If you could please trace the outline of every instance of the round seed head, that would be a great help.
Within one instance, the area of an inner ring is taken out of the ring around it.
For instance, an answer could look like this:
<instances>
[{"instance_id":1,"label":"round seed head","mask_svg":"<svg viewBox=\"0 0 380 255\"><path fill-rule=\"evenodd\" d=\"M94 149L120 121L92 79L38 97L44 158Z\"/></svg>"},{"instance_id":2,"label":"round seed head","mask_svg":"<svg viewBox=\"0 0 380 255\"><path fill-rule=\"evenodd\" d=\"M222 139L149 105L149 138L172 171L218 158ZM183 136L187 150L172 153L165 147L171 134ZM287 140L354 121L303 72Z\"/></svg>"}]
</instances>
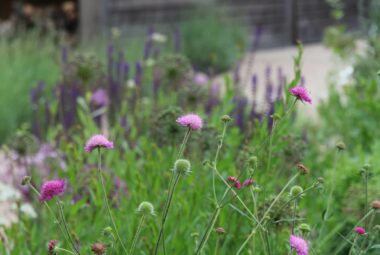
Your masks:
<instances>
[{"instance_id":1,"label":"round seed head","mask_svg":"<svg viewBox=\"0 0 380 255\"><path fill-rule=\"evenodd\" d=\"M101 255L105 254L106 250L106 246L102 243L99 242L92 244L91 249L92 252L97 255Z\"/></svg>"},{"instance_id":2,"label":"round seed head","mask_svg":"<svg viewBox=\"0 0 380 255\"><path fill-rule=\"evenodd\" d=\"M299 195L303 192L303 188L300 186L296 185L292 187L290 191L290 195L293 197L294 197L301 196Z\"/></svg>"},{"instance_id":3,"label":"round seed head","mask_svg":"<svg viewBox=\"0 0 380 255\"><path fill-rule=\"evenodd\" d=\"M301 232L305 233L309 233L311 230L311 229L310 225L306 224L307 223L303 223L299 225L298 228Z\"/></svg>"},{"instance_id":4,"label":"round seed head","mask_svg":"<svg viewBox=\"0 0 380 255\"><path fill-rule=\"evenodd\" d=\"M233 119L228 115L223 115L221 119L222 121L226 123L231 121Z\"/></svg>"},{"instance_id":5,"label":"round seed head","mask_svg":"<svg viewBox=\"0 0 380 255\"><path fill-rule=\"evenodd\" d=\"M185 159L178 159L175 163L174 168L174 172L181 175L185 175L191 172L191 165L189 161Z\"/></svg>"},{"instance_id":6,"label":"round seed head","mask_svg":"<svg viewBox=\"0 0 380 255\"><path fill-rule=\"evenodd\" d=\"M340 151L342 151L346 149L346 147L345 143L344 143L341 141L336 144L336 148Z\"/></svg>"},{"instance_id":7,"label":"round seed head","mask_svg":"<svg viewBox=\"0 0 380 255\"><path fill-rule=\"evenodd\" d=\"M155 216L154 205L153 207L152 203L145 201L142 201L138 207L137 212L142 215L145 216Z\"/></svg>"}]
</instances>

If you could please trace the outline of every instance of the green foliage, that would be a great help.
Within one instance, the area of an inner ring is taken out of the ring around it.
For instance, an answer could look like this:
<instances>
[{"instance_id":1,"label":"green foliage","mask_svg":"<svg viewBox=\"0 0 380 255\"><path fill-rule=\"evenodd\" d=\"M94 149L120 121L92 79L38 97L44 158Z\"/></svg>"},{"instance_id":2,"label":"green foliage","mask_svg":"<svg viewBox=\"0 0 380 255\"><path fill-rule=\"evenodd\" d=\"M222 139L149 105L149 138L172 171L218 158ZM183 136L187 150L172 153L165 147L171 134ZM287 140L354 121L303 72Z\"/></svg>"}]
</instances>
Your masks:
<instances>
[{"instance_id":1,"label":"green foliage","mask_svg":"<svg viewBox=\"0 0 380 255\"><path fill-rule=\"evenodd\" d=\"M210 11L208 8L207 11L202 11L196 14L182 25L181 30L183 37L183 53L189 58L191 62L196 68L205 72L217 73L224 72L232 68L237 62L243 52L245 52L247 36L245 30L240 26L229 20L228 21L223 18L223 11Z\"/></svg>"}]
</instances>

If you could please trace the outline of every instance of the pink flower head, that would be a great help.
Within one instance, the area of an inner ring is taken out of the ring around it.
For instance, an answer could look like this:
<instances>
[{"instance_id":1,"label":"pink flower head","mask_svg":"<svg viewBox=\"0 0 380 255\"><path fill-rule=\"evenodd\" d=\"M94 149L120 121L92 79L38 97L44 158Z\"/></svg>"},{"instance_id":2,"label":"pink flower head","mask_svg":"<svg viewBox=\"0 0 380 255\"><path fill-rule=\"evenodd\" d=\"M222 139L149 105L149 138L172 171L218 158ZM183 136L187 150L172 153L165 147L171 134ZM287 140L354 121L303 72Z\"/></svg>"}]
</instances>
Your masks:
<instances>
[{"instance_id":1,"label":"pink flower head","mask_svg":"<svg viewBox=\"0 0 380 255\"><path fill-rule=\"evenodd\" d=\"M241 183L238 179L234 184L234 187L238 189L241 189Z\"/></svg>"},{"instance_id":2,"label":"pink flower head","mask_svg":"<svg viewBox=\"0 0 380 255\"><path fill-rule=\"evenodd\" d=\"M84 148L86 152L90 152L95 149L101 147L109 149L113 149L113 142L109 141L104 135L98 134L93 136L87 141L87 142Z\"/></svg>"},{"instance_id":3,"label":"pink flower head","mask_svg":"<svg viewBox=\"0 0 380 255\"><path fill-rule=\"evenodd\" d=\"M312 103L312 100L309 94L309 93L304 87L300 86L296 86L294 87L289 89L289 92L293 95L298 99L302 101L302 102L306 102L310 104Z\"/></svg>"},{"instance_id":4,"label":"pink flower head","mask_svg":"<svg viewBox=\"0 0 380 255\"><path fill-rule=\"evenodd\" d=\"M58 241L56 240L50 240L48 244L48 254L50 255L54 255L56 254L54 250L55 250L55 248L58 243Z\"/></svg>"},{"instance_id":5,"label":"pink flower head","mask_svg":"<svg viewBox=\"0 0 380 255\"><path fill-rule=\"evenodd\" d=\"M253 185L255 181L252 179L247 179L243 182L243 186L249 186Z\"/></svg>"},{"instance_id":6,"label":"pink flower head","mask_svg":"<svg viewBox=\"0 0 380 255\"><path fill-rule=\"evenodd\" d=\"M203 124L203 122L201 118L196 114L188 114L177 118L176 122L185 127L189 127L193 130L197 130L202 128Z\"/></svg>"},{"instance_id":7,"label":"pink flower head","mask_svg":"<svg viewBox=\"0 0 380 255\"><path fill-rule=\"evenodd\" d=\"M227 179L228 182L234 183L239 180L235 177L233 176L228 176Z\"/></svg>"},{"instance_id":8,"label":"pink flower head","mask_svg":"<svg viewBox=\"0 0 380 255\"><path fill-rule=\"evenodd\" d=\"M366 234L366 230L362 227L358 227L360 226L356 227L355 226L354 230L357 234L362 235Z\"/></svg>"},{"instance_id":9,"label":"pink flower head","mask_svg":"<svg viewBox=\"0 0 380 255\"><path fill-rule=\"evenodd\" d=\"M209 80L208 76L206 74L199 72L197 72L194 76L193 81L196 85L203 86L208 84Z\"/></svg>"},{"instance_id":10,"label":"pink flower head","mask_svg":"<svg viewBox=\"0 0 380 255\"><path fill-rule=\"evenodd\" d=\"M91 101L94 105L99 106L104 106L109 104L109 99L107 93L104 89L98 89L92 93Z\"/></svg>"},{"instance_id":11,"label":"pink flower head","mask_svg":"<svg viewBox=\"0 0 380 255\"><path fill-rule=\"evenodd\" d=\"M303 238L293 235L291 235L289 240L291 248L295 250L297 254L298 255L308 255L308 246L306 242Z\"/></svg>"},{"instance_id":12,"label":"pink flower head","mask_svg":"<svg viewBox=\"0 0 380 255\"><path fill-rule=\"evenodd\" d=\"M45 202L50 200L54 197L60 195L64 193L66 189L66 181L62 179L57 179L55 180L50 180L43 183L41 187L40 194L40 200L41 202Z\"/></svg>"}]
</instances>

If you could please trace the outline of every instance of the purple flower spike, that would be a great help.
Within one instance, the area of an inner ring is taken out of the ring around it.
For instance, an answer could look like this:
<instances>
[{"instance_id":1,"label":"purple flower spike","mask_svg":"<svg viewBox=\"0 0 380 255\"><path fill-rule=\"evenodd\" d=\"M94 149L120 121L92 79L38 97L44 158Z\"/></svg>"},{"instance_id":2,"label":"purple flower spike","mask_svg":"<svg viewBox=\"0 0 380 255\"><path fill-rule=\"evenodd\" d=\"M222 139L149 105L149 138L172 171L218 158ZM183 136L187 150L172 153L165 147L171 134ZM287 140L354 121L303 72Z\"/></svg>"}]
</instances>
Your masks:
<instances>
[{"instance_id":1,"label":"purple flower spike","mask_svg":"<svg viewBox=\"0 0 380 255\"><path fill-rule=\"evenodd\" d=\"M114 148L113 142L109 141L104 135L98 134L93 136L87 141L87 142L84 148L86 152L90 152L97 148L101 148L112 149Z\"/></svg>"},{"instance_id":2,"label":"purple flower spike","mask_svg":"<svg viewBox=\"0 0 380 255\"><path fill-rule=\"evenodd\" d=\"M185 127L188 127L192 129L193 130L197 130L202 128L203 126L203 122L201 118L198 115L194 114L188 114L183 116L182 116L177 119L176 122Z\"/></svg>"},{"instance_id":3,"label":"purple flower spike","mask_svg":"<svg viewBox=\"0 0 380 255\"><path fill-rule=\"evenodd\" d=\"M58 196L64 193L66 189L66 181L62 179L59 179L55 180L45 181L41 187L40 196L40 198L39 198L41 202L45 202L50 200L56 196Z\"/></svg>"},{"instance_id":4,"label":"purple flower spike","mask_svg":"<svg viewBox=\"0 0 380 255\"><path fill-rule=\"evenodd\" d=\"M303 87L299 86L295 86L295 87L289 89L289 92L299 100L303 102L308 102L306 103L312 104L312 100L310 96L308 91Z\"/></svg>"},{"instance_id":5,"label":"purple flower spike","mask_svg":"<svg viewBox=\"0 0 380 255\"><path fill-rule=\"evenodd\" d=\"M300 237L293 235L291 235L289 240L291 248L295 250L296 251L297 255L308 255L308 246L305 240Z\"/></svg>"}]
</instances>

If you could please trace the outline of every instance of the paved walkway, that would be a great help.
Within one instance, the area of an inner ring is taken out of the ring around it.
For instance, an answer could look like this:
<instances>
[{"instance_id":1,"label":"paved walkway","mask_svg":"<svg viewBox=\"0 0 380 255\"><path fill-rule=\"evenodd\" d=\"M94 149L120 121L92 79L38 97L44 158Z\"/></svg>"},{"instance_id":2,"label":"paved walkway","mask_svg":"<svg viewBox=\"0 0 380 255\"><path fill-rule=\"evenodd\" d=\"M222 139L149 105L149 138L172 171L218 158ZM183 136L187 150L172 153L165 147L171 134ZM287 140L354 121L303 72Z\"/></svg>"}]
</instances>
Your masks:
<instances>
[{"instance_id":1,"label":"paved walkway","mask_svg":"<svg viewBox=\"0 0 380 255\"><path fill-rule=\"evenodd\" d=\"M314 118L317 114L317 107L320 102L327 97L329 84L328 79L330 72L338 70L339 75L338 80L343 81L350 72L350 67L349 63L344 63L329 49L324 46L320 43L316 44L309 44L304 46L304 52L302 62L302 75L304 78L304 85L310 92L313 99L313 105L304 107L308 117L311 113ZM282 72L287 78L288 81L292 79L294 75L293 68L293 58L297 52L297 47L288 47L258 51L253 56L253 63L250 69L248 64L252 56L248 55L243 62L240 73L243 78L249 75L257 74L258 78L258 94L261 96L259 102L264 99L266 79L266 69L271 68L271 75L274 86L278 86L278 69L280 68ZM247 83L247 94L250 94L251 85ZM249 73L247 70L252 69ZM245 80L250 82L250 79Z\"/></svg>"}]
</instances>

